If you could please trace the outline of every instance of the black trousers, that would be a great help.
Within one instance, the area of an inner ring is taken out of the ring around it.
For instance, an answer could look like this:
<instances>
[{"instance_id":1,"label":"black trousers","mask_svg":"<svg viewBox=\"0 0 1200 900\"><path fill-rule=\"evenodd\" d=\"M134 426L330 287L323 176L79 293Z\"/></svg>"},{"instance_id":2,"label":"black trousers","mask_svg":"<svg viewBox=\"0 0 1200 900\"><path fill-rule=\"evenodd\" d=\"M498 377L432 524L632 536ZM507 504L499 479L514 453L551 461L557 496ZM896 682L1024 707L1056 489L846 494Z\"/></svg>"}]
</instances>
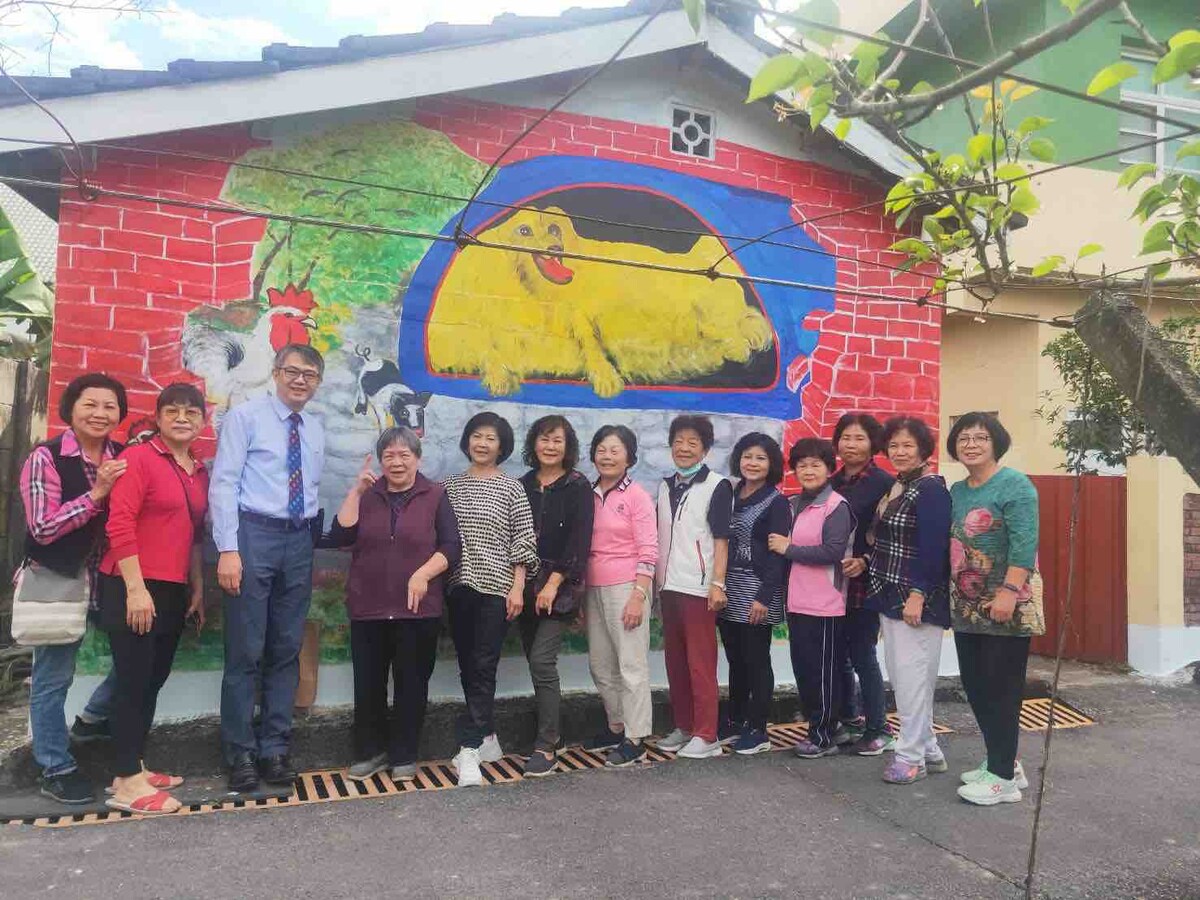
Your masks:
<instances>
[{"instance_id":1,"label":"black trousers","mask_svg":"<svg viewBox=\"0 0 1200 900\"><path fill-rule=\"evenodd\" d=\"M765 730L767 724L774 687L774 679L770 651L772 626L768 624L753 624L729 621L718 617L718 625L729 668L728 683L729 687L726 719L733 724L745 723L750 729Z\"/></svg>"},{"instance_id":2,"label":"black trousers","mask_svg":"<svg viewBox=\"0 0 1200 900\"><path fill-rule=\"evenodd\" d=\"M458 661L465 702L465 711L458 721L458 739L461 747L479 748L485 737L494 732L493 716L497 667L509 623L506 617L506 601L504 597L483 594L470 588L460 586L452 589L447 599L452 636Z\"/></svg>"},{"instance_id":3,"label":"black trousers","mask_svg":"<svg viewBox=\"0 0 1200 900\"><path fill-rule=\"evenodd\" d=\"M788 622L791 659L801 705L808 719L808 740L822 748L834 743L833 735L837 725L841 702L843 662L845 647L843 633L845 616L826 617L795 613L788 613Z\"/></svg>"},{"instance_id":4,"label":"black trousers","mask_svg":"<svg viewBox=\"0 0 1200 900\"><path fill-rule=\"evenodd\" d=\"M1030 637L954 632L962 684L982 733L986 749L988 770L999 778L1012 779L1019 742L1019 715L1024 694L1027 663L1031 641Z\"/></svg>"},{"instance_id":5,"label":"black trousers","mask_svg":"<svg viewBox=\"0 0 1200 900\"><path fill-rule=\"evenodd\" d=\"M354 682L354 741L357 760L366 760L386 751L391 766L415 764L428 700L428 684L434 668L441 618L351 621L350 632ZM393 683L392 708L389 715L387 690L389 673Z\"/></svg>"},{"instance_id":6,"label":"black trousers","mask_svg":"<svg viewBox=\"0 0 1200 900\"><path fill-rule=\"evenodd\" d=\"M186 609L186 584L151 580L145 582L155 604L156 615L151 631L142 635L135 634L125 623L126 590L123 578L101 575L99 596L102 622L108 633L116 678L116 687L111 725L113 735L114 775L124 778L138 774L142 769L146 739L154 718L158 695L170 673L183 626Z\"/></svg>"}]
</instances>

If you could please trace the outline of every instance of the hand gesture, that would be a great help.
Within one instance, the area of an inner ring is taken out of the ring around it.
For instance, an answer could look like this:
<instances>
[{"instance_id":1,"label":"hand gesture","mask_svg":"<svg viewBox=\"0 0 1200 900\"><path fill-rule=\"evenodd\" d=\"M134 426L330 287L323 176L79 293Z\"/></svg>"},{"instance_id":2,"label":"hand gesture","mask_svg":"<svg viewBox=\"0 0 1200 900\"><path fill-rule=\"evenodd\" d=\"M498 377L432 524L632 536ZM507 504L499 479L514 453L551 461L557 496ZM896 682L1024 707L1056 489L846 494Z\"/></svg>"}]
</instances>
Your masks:
<instances>
[{"instance_id":1,"label":"hand gesture","mask_svg":"<svg viewBox=\"0 0 1200 900\"><path fill-rule=\"evenodd\" d=\"M108 497L114 484L125 471L127 467L127 461L118 459L103 461L98 468L95 483L90 493L94 502L99 502Z\"/></svg>"},{"instance_id":2,"label":"hand gesture","mask_svg":"<svg viewBox=\"0 0 1200 900\"><path fill-rule=\"evenodd\" d=\"M536 596L535 611L539 615L543 614L550 615L557 595L557 590L548 582Z\"/></svg>"},{"instance_id":3,"label":"hand gesture","mask_svg":"<svg viewBox=\"0 0 1200 900\"><path fill-rule=\"evenodd\" d=\"M714 584L710 587L708 594L707 608L711 612L718 612L724 608L727 604L727 596L724 588L718 585Z\"/></svg>"},{"instance_id":4,"label":"hand gesture","mask_svg":"<svg viewBox=\"0 0 1200 900\"><path fill-rule=\"evenodd\" d=\"M1013 617L1018 596L1013 592L1004 588L1000 588L991 602L983 604L987 613L993 621L1002 624L1010 622Z\"/></svg>"},{"instance_id":5,"label":"hand gesture","mask_svg":"<svg viewBox=\"0 0 1200 900\"><path fill-rule=\"evenodd\" d=\"M781 534L770 534L768 537L768 547L770 551L780 555L784 555L790 543L789 537Z\"/></svg>"},{"instance_id":6,"label":"hand gesture","mask_svg":"<svg viewBox=\"0 0 1200 900\"><path fill-rule=\"evenodd\" d=\"M218 583L222 589L232 596L238 596L240 592L240 587L243 571L242 563L239 551L227 551L220 553L217 568Z\"/></svg>"},{"instance_id":7,"label":"hand gesture","mask_svg":"<svg viewBox=\"0 0 1200 900\"><path fill-rule=\"evenodd\" d=\"M918 593L914 592L910 594L903 607L902 614L903 621L907 624L914 627L919 626L922 622L922 616L924 604L924 597Z\"/></svg>"},{"instance_id":8,"label":"hand gesture","mask_svg":"<svg viewBox=\"0 0 1200 900\"><path fill-rule=\"evenodd\" d=\"M645 598L642 592L636 589L631 592L630 597L625 605L622 615L622 623L625 630L630 631L637 629L641 625L644 615Z\"/></svg>"},{"instance_id":9,"label":"hand gesture","mask_svg":"<svg viewBox=\"0 0 1200 900\"><path fill-rule=\"evenodd\" d=\"M126 605L126 618L128 626L136 635L144 635L150 631L155 615L155 607L153 599L145 585L143 584L138 587L127 590Z\"/></svg>"},{"instance_id":10,"label":"hand gesture","mask_svg":"<svg viewBox=\"0 0 1200 900\"><path fill-rule=\"evenodd\" d=\"M865 561L859 557L852 557L842 561L842 571L845 576L851 578L857 577L861 575L865 572L867 567Z\"/></svg>"},{"instance_id":11,"label":"hand gesture","mask_svg":"<svg viewBox=\"0 0 1200 900\"><path fill-rule=\"evenodd\" d=\"M511 621L520 615L524 607L523 588L521 585L516 585L510 589L506 599L506 620Z\"/></svg>"},{"instance_id":12,"label":"hand gesture","mask_svg":"<svg viewBox=\"0 0 1200 900\"><path fill-rule=\"evenodd\" d=\"M748 623L754 625L760 624L766 621L769 612L768 607L757 601L753 601L748 616Z\"/></svg>"},{"instance_id":13,"label":"hand gesture","mask_svg":"<svg viewBox=\"0 0 1200 900\"><path fill-rule=\"evenodd\" d=\"M359 471L353 488L360 497L366 493L377 481L378 477L373 470L373 456L368 453L365 457L362 465Z\"/></svg>"},{"instance_id":14,"label":"hand gesture","mask_svg":"<svg viewBox=\"0 0 1200 900\"><path fill-rule=\"evenodd\" d=\"M407 606L409 613L417 614L421 602L427 594L429 586L429 579L418 571L411 576L408 583L407 596Z\"/></svg>"},{"instance_id":15,"label":"hand gesture","mask_svg":"<svg viewBox=\"0 0 1200 900\"><path fill-rule=\"evenodd\" d=\"M204 593L202 585L196 585L191 590L186 616L189 617L194 617L197 627L197 635L202 630L205 624L206 618L204 602Z\"/></svg>"}]
</instances>

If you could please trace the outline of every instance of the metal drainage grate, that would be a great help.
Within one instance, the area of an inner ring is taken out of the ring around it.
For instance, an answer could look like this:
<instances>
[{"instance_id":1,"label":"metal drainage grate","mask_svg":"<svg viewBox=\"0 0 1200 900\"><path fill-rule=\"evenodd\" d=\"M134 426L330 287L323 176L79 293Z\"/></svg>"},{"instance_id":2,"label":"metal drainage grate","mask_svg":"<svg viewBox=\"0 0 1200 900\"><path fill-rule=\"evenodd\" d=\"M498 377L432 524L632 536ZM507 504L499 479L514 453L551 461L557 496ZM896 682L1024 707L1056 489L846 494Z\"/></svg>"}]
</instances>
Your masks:
<instances>
[{"instance_id":1,"label":"metal drainage grate","mask_svg":"<svg viewBox=\"0 0 1200 900\"><path fill-rule=\"evenodd\" d=\"M1023 700L1019 718L1021 730L1029 731L1045 731L1049 727L1051 703L1050 698L1035 698ZM1054 702L1054 729L1077 728L1096 724L1095 720L1059 699Z\"/></svg>"},{"instance_id":2,"label":"metal drainage grate","mask_svg":"<svg viewBox=\"0 0 1200 900\"><path fill-rule=\"evenodd\" d=\"M174 815L184 816L234 810L256 810L397 795L415 792L444 790L457 787L457 775L452 765L447 761L421 764L413 780L395 782L386 771L362 782L349 780L344 769L328 770L303 773L297 778L294 793L290 796L235 800L186 806ZM11 825L31 824L36 826L56 828L105 823L146 817L124 812L105 812L12 820L5 823ZM485 784L506 784L523 780L523 757L510 755L495 763L480 763ZM558 772L571 772L605 768L604 755L573 746L559 752ZM788 750L807 736L807 723L768 725L768 735L773 750ZM667 762L675 759L676 754L649 746L645 763ZM935 734L948 734L951 730L935 723ZM898 728L898 719L893 712L887 717L893 728ZM727 747L723 751L728 754L733 752Z\"/></svg>"}]
</instances>

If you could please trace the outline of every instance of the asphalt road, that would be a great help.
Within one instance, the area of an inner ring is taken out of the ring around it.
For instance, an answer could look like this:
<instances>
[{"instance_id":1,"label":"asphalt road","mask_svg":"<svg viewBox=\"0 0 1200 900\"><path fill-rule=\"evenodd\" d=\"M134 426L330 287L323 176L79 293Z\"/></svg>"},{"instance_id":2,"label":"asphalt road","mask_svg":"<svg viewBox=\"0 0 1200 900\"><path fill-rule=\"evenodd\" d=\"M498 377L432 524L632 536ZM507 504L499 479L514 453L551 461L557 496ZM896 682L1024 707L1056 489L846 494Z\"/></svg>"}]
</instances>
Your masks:
<instances>
[{"instance_id":1,"label":"asphalt road","mask_svg":"<svg viewBox=\"0 0 1200 900\"><path fill-rule=\"evenodd\" d=\"M906 788L880 782L882 761L847 757L802 762L781 751L756 757L666 763L634 770L586 772L482 789L461 789L268 811L260 810L51 830L15 825L0 830L0 895L6 898L53 897L291 898L426 897L779 897L996 898L1021 897L1033 802L986 809L970 807L955 798L956 773L977 763L982 749L964 706L939 706L938 717L957 730L943 742L953 771ZM1200 898L1200 768L1195 761L1200 689L1191 686L1161 687L1130 678L1081 677L1067 688L1070 701L1098 715L1098 726L1057 733L1040 854L1040 894L1053 898ZM1025 735L1022 755L1031 774L1040 761L1040 738Z\"/></svg>"}]
</instances>

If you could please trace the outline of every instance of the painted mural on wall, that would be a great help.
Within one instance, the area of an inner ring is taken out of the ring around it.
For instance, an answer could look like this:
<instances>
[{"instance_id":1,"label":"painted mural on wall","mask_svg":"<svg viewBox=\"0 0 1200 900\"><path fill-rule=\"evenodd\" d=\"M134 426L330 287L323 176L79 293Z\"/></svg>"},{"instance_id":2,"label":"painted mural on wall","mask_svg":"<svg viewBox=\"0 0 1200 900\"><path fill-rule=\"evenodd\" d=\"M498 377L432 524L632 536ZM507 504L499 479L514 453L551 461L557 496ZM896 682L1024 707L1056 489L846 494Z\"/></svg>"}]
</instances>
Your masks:
<instances>
[{"instance_id":1,"label":"painted mural on wall","mask_svg":"<svg viewBox=\"0 0 1200 900\"><path fill-rule=\"evenodd\" d=\"M453 237L458 225L478 241L459 243L271 221L257 245L245 299L189 313L183 335L183 364L204 380L218 420L230 406L269 389L273 352L288 342L309 343L327 355L327 376L312 407L327 424L327 464L321 499L328 521L383 427L406 424L424 436L423 472L437 478L463 468L457 437L468 416L487 407L508 417L518 434L551 409L568 414L584 443L605 422L622 422L637 431L642 446L634 476L650 486L671 469L666 425L679 410L714 412L717 442L709 462L723 472L732 443L747 430L763 430L781 437L784 422L800 418L800 384L786 376L791 362L812 353L819 334L802 326L807 314L830 303L828 294L693 273L708 272L833 285L833 260L768 243L725 242L717 235L755 235L792 222L789 199L660 168L609 160L549 155L501 167L472 204L466 202L487 169L439 132L405 119L389 119L295 135L247 152L241 161L273 169L231 168L221 199L252 209ZM331 626L322 642L325 659L345 658L343 595L336 572L319 572L313 614ZM280 168L316 172L338 181L318 181L281 174ZM808 238L797 228L787 242L804 246ZM210 654L192 665L217 664L218 646ZM506 467L516 474L523 468L515 456Z\"/></svg>"}]
</instances>

